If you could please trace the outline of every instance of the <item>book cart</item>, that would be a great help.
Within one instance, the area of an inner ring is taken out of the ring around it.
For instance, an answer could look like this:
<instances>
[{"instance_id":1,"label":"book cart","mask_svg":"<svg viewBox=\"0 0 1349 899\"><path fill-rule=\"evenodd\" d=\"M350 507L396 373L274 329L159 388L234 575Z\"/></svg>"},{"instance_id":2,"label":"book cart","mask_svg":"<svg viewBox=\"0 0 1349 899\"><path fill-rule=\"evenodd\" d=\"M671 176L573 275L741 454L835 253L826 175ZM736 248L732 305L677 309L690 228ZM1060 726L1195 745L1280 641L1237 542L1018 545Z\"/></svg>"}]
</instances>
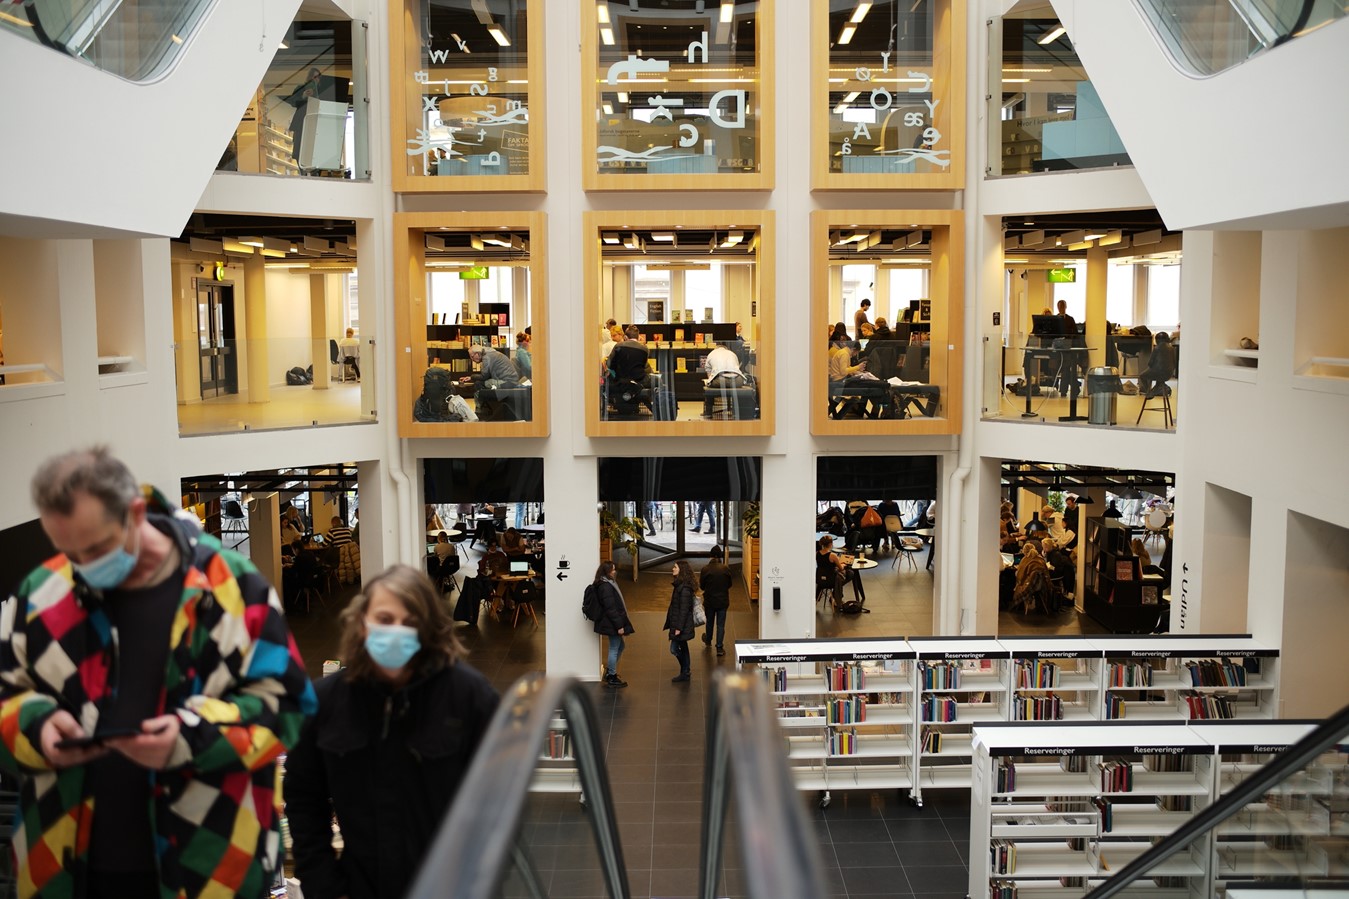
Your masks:
<instances>
[{"instance_id":1,"label":"book cart","mask_svg":"<svg viewBox=\"0 0 1349 899\"><path fill-rule=\"evenodd\" d=\"M1089 640L1104 651L1105 687L1105 718L1129 720L1257 718L1274 718L1279 650L1265 646L1247 635L1177 636L1140 637L1125 635L1093 635Z\"/></svg>"},{"instance_id":2,"label":"book cart","mask_svg":"<svg viewBox=\"0 0 1349 899\"><path fill-rule=\"evenodd\" d=\"M821 807L829 806L832 789L909 789L913 795L914 723L913 650L902 640L793 640L736 644L737 665L759 665L778 711L794 779L800 789L822 791Z\"/></svg>"},{"instance_id":3,"label":"book cart","mask_svg":"<svg viewBox=\"0 0 1349 899\"><path fill-rule=\"evenodd\" d=\"M1008 675L1009 650L993 638L910 638L909 644L916 651L915 688L918 694L919 728L919 753L913 798L921 807L923 789L970 787L971 726L981 722L1008 720L1010 713Z\"/></svg>"}]
</instances>

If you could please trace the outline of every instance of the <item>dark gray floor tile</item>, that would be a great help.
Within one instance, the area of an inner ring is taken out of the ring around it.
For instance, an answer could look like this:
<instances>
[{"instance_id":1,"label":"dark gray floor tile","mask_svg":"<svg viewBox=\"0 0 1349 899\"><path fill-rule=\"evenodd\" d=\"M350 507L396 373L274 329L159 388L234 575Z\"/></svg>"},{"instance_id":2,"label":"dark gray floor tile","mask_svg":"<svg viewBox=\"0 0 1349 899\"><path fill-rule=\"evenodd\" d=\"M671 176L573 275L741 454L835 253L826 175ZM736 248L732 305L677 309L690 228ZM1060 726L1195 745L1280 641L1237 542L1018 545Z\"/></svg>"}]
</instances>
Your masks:
<instances>
[{"instance_id":1,"label":"dark gray floor tile","mask_svg":"<svg viewBox=\"0 0 1349 899\"><path fill-rule=\"evenodd\" d=\"M833 843L850 842L888 842L891 838L885 820L859 820L855 819L835 820L831 819L828 823L829 835Z\"/></svg>"},{"instance_id":2,"label":"dark gray floor tile","mask_svg":"<svg viewBox=\"0 0 1349 899\"><path fill-rule=\"evenodd\" d=\"M846 890L850 896L864 895L868 896L906 894L910 892L903 868L896 867L859 867L855 868L841 867L841 871Z\"/></svg>"},{"instance_id":3,"label":"dark gray floor tile","mask_svg":"<svg viewBox=\"0 0 1349 899\"><path fill-rule=\"evenodd\" d=\"M947 840L923 841L899 842L895 844L900 860L905 866L914 865L939 866L948 865L964 865L953 842Z\"/></svg>"},{"instance_id":4,"label":"dark gray floor tile","mask_svg":"<svg viewBox=\"0 0 1349 899\"><path fill-rule=\"evenodd\" d=\"M946 833L939 819L931 817L926 819L886 819L885 822L890 834L890 838L896 843L909 842L928 842L933 841L934 837L942 837Z\"/></svg>"},{"instance_id":5,"label":"dark gray floor tile","mask_svg":"<svg viewBox=\"0 0 1349 899\"><path fill-rule=\"evenodd\" d=\"M900 865L901 860L894 845L888 841L882 842L858 842L835 840L832 845L838 864L841 868L860 867L892 867Z\"/></svg>"},{"instance_id":6,"label":"dark gray floor tile","mask_svg":"<svg viewBox=\"0 0 1349 899\"><path fill-rule=\"evenodd\" d=\"M911 890L916 893L920 892L929 893L937 892L944 893L966 892L969 878L967 869L962 865L936 866L906 865L903 870L909 881Z\"/></svg>"}]
</instances>

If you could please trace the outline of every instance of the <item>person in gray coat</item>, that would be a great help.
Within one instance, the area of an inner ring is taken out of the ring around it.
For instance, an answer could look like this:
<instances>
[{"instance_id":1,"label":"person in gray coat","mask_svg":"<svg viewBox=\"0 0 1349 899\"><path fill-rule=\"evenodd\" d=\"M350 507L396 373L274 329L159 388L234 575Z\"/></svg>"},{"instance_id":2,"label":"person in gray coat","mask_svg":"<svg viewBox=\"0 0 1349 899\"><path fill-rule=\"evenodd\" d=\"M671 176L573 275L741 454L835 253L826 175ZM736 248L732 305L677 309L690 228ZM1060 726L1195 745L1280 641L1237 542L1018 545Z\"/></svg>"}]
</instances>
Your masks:
<instances>
[{"instance_id":1,"label":"person in gray coat","mask_svg":"<svg viewBox=\"0 0 1349 899\"><path fill-rule=\"evenodd\" d=\"M593 581L598 597L601 612L594 623L594 632L608 637L608 653L604 681L605 687L620 688L629 685L619 677L617 669L619 659L624 649L625 637L634 632L622 594L614 578L616 567L612 561L600 562Z\"/></svg>"},{"instance_id":2,"label":"person in gray coat","mask_svg":"<svg viewBox=\"0 0 1349 899\"><path fill-rule=\"evenodd\" d=\"M691 676L688 642L693 638L695 628L693 611L696 595L696 582L694 572L686 561L680 560L672 567L673 585L672 595L663 629L668 631L671 644L671 652L680 664L680 673L671 680L675 683L688 682Z\"/></svg>"},{"instance_id":3,"label":"person in gray coat","mask_svg":"<svg viewBox=\"0 0 1349 899\"><path fill-rule=\"evenodd\" d=\"M473 364L481 366L476 375L461 379L467 381L477 379L482 387L489 389L519 386L520 376L516 367L509 357L489 347L474 344L468 351Z\"/></svg>"}]
</instances>

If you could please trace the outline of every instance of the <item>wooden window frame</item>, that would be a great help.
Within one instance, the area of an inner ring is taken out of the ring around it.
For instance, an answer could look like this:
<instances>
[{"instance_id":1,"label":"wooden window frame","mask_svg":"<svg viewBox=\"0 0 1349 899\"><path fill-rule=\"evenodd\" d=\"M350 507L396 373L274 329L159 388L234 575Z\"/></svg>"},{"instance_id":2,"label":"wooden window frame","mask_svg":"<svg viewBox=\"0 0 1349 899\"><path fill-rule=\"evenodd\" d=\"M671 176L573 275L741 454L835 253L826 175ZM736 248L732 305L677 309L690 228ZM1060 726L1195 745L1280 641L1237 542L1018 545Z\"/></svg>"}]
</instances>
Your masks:
<instances>
[{"instance_id":1,"label":"wooden window frame","mask_svg":"<svg viewBox=\"0 0 1349 899\"><path fill-rule=\"evenodd\" d=\"M545 74L545 39L544 3L539 0L527 4L527 33L529 48L527 61L529 125L529 173L514 175L469 175L450 178L433 175L408 174L405 164L410 117L399 128L400 114L421 116L419 112L409 112L409 107L416 108L407 85L406 53L420 49L420 30L408 7L418 0L389 0L390 101L392 178L393 190L400 193L425 193L546 192Z\"/></svg>"},{"instance_id":2,"label":"wooden window frame","mask_svg":"<svg viewBox=\"0 0 1349 899\"><path fill-rule=\"evenodd\" d=\"M811 213L811 246L816 249L812 261L810 316L811 432L816 435L953 435L961 433L963 401L964 269L964 212L960 210L855 210L819 210ZM934 229L932 255L931 296L945 296L944 315L933 315L930 341L933 346L946 345L944 375L938 375L935 366L931 382L940 386L943 417L931 418L835 420L828 417L828 350L822 329L829 316L830 229L839 227L892 228L900 225Z\"/></svg>"},{"instance_id":3,"label":"wooden window frame","mask_svg":"<svg viewBox=\"0 0 1349 899\"><path fill-rule=\"evenodd\" d=\"M775 85L767 83L775 74L774 42L776 14L774 0L760 0L755 22L759 78L757 91L759 171L752 173L704 174L600 174L595 163L598 144L598 126L592 119L592 112L600 109L598 85L601 76L598 58L598 19L594 0L583 0L581 35L581 90L583 127L582 162L582 184L585 191L666 191L713 190L770 191L774 189L775 133Z\"/></svg>"},{"instance_id":4,"label":"wooden window frame","mask_svg":"<svg viewBox=\"0 0 1349 899\"><path fill-rule=\"evenodd\" d=\"M921 173L833 173L829 171L829 102L830 48L829 3L811 3L812 86L810 95L811 111L811 169L813 190L959 190L964 188L966 157L966 3L962 0L932 0L938 12L934 26L933 76L936 82L945 85L941 95L944 111L939 111L940 121L947 123L942 135L949 141L951 163L944 172Z\"/></svg>"},{"instance_id":5,"label":"wooden window frame","mask_svg":"<svg viewBox=\"0 0 1349 899\"><path fill-rule=\"evenodd\" d=\"M412 235L445 228L454 231L483 230L484 213L395 213L394 218L394 293L395 331L398 336L396 374L397 423L400 437L429 437L466 439L506 437L536 438L548 436L549 378L548 364L546 214L539 212L503 212L491 214L492 229L502 225L511 229L528 230L530 237L529 249L531 325L538 325L541 337L531 344L532 362L536 377L532 379L532 420L525 422L420 422L413 419L413 402L421 391L421 384L415 381L410 363L414 359L425 360L427 348L426 323L427 311L424 240L412 240Z\"/></svg>"},{"instance_id":6,"label":"wooden window frame","mask_svg":"<svg viewBox=\"0 0 1349 899\"><path fill-rule=\"evenodd\" d=\"M775 323L775 213L766 210L694 211L680 210L587 212L584 216L584 279L583 332L588 332L583 357L591 373L584 377L586 435L593 437L690 437L771 436L774 432L776 373L774 351ZM759 328L755 345L756 371L767 372L768 378L759 378L760 417L756 420L657 421L602 421L599 404L598 364L598 358L599 300L603 261L601 231L658 228L727 228L726 222L758 229L759 243L755 258L755 278Z\"/></svg>"}]
</instances>

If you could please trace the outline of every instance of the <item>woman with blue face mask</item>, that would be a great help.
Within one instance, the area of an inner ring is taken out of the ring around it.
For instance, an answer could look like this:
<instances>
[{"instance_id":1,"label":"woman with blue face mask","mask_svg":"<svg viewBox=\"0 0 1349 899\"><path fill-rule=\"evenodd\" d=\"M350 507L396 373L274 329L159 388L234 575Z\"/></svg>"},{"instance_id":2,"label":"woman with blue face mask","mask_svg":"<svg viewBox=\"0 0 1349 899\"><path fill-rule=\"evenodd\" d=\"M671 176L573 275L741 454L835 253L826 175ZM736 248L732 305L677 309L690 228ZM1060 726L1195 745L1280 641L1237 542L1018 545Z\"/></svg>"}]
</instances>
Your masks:
<instances>
[{"instance_id":1,"label":"woman with blue face mask","mask_svg":"<svg viewBox=\"0 0 1349 899\"><path fill-rule=\"evenodd\" d=\"M284 797L294 847L295 870L307 899L403 897L411 884L497 707L498 694L480 673L468 665L440 597L426 576L410 566L395 565L372 579L344 612L340 654L347 667L316 684L320 708L285 761ZM345 844L339 860L332 847L331 818L336 816Z\"/></svg>"}]
</instances>

